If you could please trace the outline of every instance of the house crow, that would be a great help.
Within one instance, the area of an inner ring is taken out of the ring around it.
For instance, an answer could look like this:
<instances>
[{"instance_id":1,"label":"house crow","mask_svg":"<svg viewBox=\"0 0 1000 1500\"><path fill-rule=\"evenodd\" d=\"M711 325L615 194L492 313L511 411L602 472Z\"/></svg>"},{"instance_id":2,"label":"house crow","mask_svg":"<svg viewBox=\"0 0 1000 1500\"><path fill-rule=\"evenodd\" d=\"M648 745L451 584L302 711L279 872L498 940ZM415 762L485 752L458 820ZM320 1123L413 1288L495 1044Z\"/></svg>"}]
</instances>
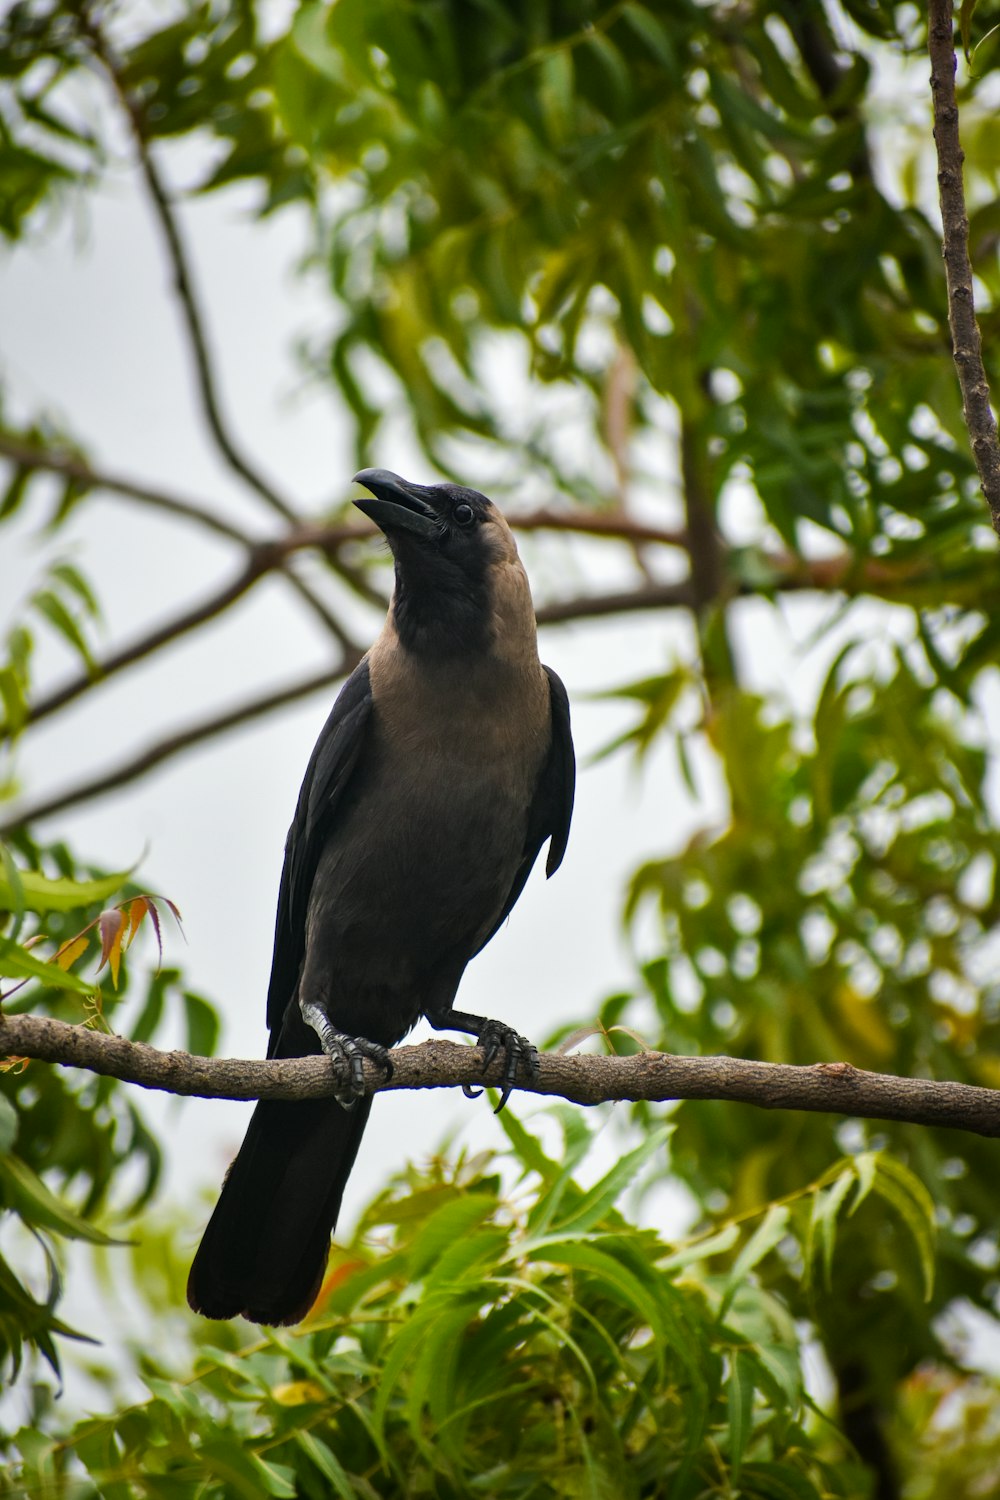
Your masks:
<instances>
[{"instance_id":1,"label":"house crow","mask_svg":"<svg viewBox=\"0 0 1000 1500\"><path fill-rule=\"evenodd\" d=\"M550 876L564 857L572 810L575 774L567 695L558 677L539 662L531 591L511 531L493 503L475 491L451 484L420 486L379 468L355 476L375 497L354 502L384 531L396 563L394 595L380 636L344 686L312 752L287 840L279 891L267 1014L271 1058L325 1052L337 1063L338 1095L318 1101L260 1101L191 1268L187 1294L192 1309L215 1319L240 1315L262 1324L294 1324L308 1312L322 1284L331 1235L372 1102L363 1089L363 1057L391 1072L388 1052L424 1015L436 1029L453 1029L478 1038L485 1066L503 1054L502 1108L520 1068L536 1069L534 1048L507 1025L452 1008L463 971L508 916L546 839Z\"/></svg>"}]
</instances>

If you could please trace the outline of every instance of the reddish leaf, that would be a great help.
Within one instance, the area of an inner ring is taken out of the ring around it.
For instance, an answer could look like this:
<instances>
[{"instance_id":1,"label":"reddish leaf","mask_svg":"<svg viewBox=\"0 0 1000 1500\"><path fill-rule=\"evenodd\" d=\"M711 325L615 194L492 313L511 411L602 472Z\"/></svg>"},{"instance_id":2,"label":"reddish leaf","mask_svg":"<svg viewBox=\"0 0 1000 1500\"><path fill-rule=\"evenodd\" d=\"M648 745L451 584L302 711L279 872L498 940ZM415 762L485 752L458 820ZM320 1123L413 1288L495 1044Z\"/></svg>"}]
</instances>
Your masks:
<instances>
[{"instance_id":1,"label":"reddish leaf","mask_svg":"<svg viewBox=\"0 0 1000 1500\"><path fill-rule=\"evenodd\" d=\"M108 909L101 913L97 923L101 941L101 957L98 969L102 968L106 962L109 966L114 987L117 988L122 949L122 942L127 930L127 920L124 912L119 909Z\"/></svg>"}]
</instances>

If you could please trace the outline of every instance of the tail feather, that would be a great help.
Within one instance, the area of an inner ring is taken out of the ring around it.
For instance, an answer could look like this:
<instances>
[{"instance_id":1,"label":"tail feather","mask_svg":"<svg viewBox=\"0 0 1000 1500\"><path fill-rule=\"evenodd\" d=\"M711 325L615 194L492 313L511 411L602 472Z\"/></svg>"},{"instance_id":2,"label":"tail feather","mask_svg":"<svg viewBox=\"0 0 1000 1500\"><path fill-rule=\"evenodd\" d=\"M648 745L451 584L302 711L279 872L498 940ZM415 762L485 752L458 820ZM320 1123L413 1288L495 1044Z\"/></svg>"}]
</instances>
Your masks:
<instances>
[{"instance_id":1,"label":"tail feather","mask_svg":"<svg viewBox=\"0 0 1000 1500\"><path fill-rule=\"evenodd\" d=\"M371 1107L370 1095L348 1112L332 1099L297 1102L261 1101L256 1108L244 1142L229 1171L217 1205L204 1234L189 1275L187 1294L192 1310L220 1320L241 1315L256 1323L276 1325L296 1323L305 1316L319 1292L327 1262L330 1238Z\"/></svg>"}]
</instances>

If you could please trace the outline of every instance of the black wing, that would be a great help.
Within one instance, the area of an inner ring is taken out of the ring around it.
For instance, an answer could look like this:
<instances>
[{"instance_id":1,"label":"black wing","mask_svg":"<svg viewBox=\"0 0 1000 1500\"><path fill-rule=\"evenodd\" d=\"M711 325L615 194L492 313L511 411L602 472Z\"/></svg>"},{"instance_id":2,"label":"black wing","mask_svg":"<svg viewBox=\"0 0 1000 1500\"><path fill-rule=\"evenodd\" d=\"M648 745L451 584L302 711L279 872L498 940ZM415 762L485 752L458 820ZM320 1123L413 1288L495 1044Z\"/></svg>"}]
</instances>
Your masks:
<instances>
[{"instance_id":1,"label":"black wing","mask_svg":"<svg viewBox=\"0 0 1000 1500\"><path fill-rule=\"evenodd\" d=\"M274 1046L287 1007L295 991L305 950L305 923L310 892L320 855L335 820L338 806L359 758L371 714L372 697L367 658L351 674L337 698L312 753L299 794L296 810L286 839L284 863L279 888L272 966L267 1000L267 1020Z\"/></svg>"},{"instance_id":2,"label":"black wing","mask_svg":"<svg viewBox=\"0 0 1000 1500\"><path fill-rule=\"evenodd\" d=\"M477 951L481 951L505 922L522 891L540 850L546 839L551 840L546 865L546 876L550 877L561 864L567 845L573 809L575 788L575 757L571 731L568 695L562 681L547 665L544 669L549 679L551 707L551 740L548 754L540 775L529 811L527 830L521 861L498 920Z\"/></svg>"}]
</instances>

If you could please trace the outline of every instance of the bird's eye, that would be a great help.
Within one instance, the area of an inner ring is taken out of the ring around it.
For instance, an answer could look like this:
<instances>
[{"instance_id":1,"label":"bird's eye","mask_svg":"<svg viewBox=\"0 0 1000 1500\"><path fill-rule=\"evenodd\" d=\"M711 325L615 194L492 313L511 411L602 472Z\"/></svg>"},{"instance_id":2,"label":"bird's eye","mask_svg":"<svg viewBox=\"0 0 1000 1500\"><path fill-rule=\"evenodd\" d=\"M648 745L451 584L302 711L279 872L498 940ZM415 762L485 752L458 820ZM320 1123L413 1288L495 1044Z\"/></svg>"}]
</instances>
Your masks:
<instances>
[{"instance_id":1,"label":"bird's eye","mask_svg":"<svg viewBox=\"0 0 1000 1500\"><path fill-rule=\"evenodd\" d=\"M472 507L465 503L457 505L454 511L454 519L460 526L467 527L475 520L475 514Z\"/></svg>"}]
</instances>

